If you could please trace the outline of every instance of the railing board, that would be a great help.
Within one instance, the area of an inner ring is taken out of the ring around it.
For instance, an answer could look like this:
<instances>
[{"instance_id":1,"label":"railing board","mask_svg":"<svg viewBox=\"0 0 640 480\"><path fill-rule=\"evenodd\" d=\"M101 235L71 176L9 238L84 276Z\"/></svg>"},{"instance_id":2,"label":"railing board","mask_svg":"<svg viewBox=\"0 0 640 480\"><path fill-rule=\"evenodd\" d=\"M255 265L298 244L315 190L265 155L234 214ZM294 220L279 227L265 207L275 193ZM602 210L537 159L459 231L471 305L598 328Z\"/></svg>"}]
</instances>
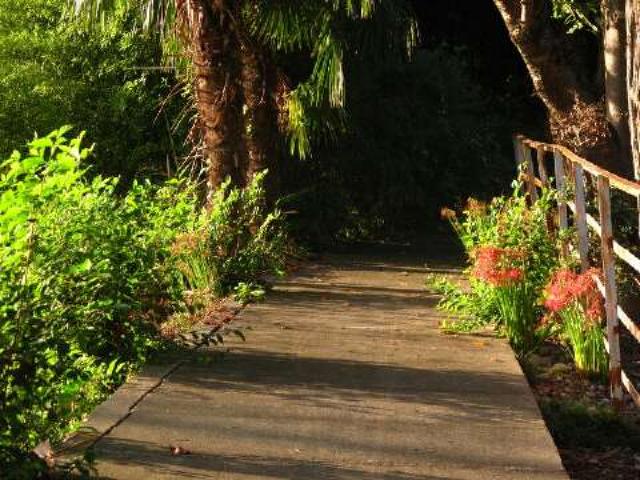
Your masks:
<instances>
[{"instance_id":1,"label":"railing board","mask_svg":"<svg viewBox=\"0 0 640 480\"><path fill-rule=\"evenodd\" d=\"M521 166L523 162L523 154L522 154L524 142L521 141L519 137L514 137L513 142L515 157L517 171L520 172Z\"/></svg>"},{"instance_id":2,"label":"railing board","mask_svg":"<svg viewBox=\"0 0 640 480\"><path fill-rule=\"evenodd\" d=\"M640 343L640 329L619 305L617 307L617 314L620 321L634 337ZM605 292L604 285L598 276L593 276L597 287L602 296L605 297Z\"/></svg>"},{"instance_id":3,"label":"railing board","mask_svg":"<svg viewBox=\"0 0 640 480\"><path fill-rule=\"evenodd\" d=\"M616 255L631 267L638 273L640 273L640 259L637 257L630 251L618 243L619 242L614 241L614 251Z\"/></svg>"},{"instance_id":4,"label":"railing board","mask_svg":"<svg viewBox=\"0 0 640 480\"><path fill-rule=\"evenodd\" d=\"M618 310L617 311L620 321L634 338L640 343L640 329L626 313L622 308L618 306Z\"/></svg>"},{"instance_id":5,"label":"railing board","mask_svg":"<svg viewBox=\"0 0 640 480\"><path fill-rule=\"evenodd\" d=\"M613 231L611 215L610 190L609 178L600 175L597 180L598 200L600 218L601 234L602 268L604 276L606 318L607 322L607 336L609 344L609 373L612 401L616 409L621 408L623 399L620 373L621 369L621 363L619 337L619 324L617 312L617 288L615 270L615 255L613 249Z\"/></svg>"},{"instance_id":6,"label":"railing board","mask_svg":"<svg viewBox=\"0 0 640 480\"><path fill-rule=\"evenodd\" d=\"M536 178L531 149L529 148L523 148L524 161L526 170L527 182L527 191L529 195L532 203L538 201L538 193L536 187Z\"/></svg>"},{"instance_id":7,"label":"railing board","mask_svg":"<svg viewBox=\"0 0 640 480\"><path fill-rule=\"evenodd\" d=\"M544 188L544 184L541 180L534 176L533 179L532 184L533 182L535 186L539 188ZM520 178L520 180L524 181L529 182L531 177L529 174L525 173L521 173Z\"/></svg>"},{"instance_id":8,"label":"railing board","mask_svg":"<svg viewBox=\"0 0 640 480\"><path fill-rule=\"evenodd\" d=\"M574 165L575 208L574 212L576 225L578 236L578 249L581 266L583 272L589 269L589 241L588 228L586 216L586 200L584 180L584 172L581 165L575 164Z\"/></svg>"},{"instance_id":9,"label":"railing board","mask_svg":"<svg viewBox=\"0 0 640 480\"><path fill-rule=\"evenodd\" d=\"M636 404L640 407L640 394L621 367L620 348L620 323L628 330L636 341L640 342L640 328L617 303L617 287L615 275L615 258L619 258L640 274L640 259L614 239L611 212L611 187L636 197L640 216L640 183L622 178L578 156L564 147L534 141L519 136L514 138L517 158L523 174L522 180L527 189L545 185L549 178L546 171L544 161L546 152L554 155L554 166L555 186L559 193L558 202L558 213L560 229L568 228L568 209L574 214L573 218L578 234L578 253L571 242L563 245L563 255L571 254L580 259L581 267L584 272L589 266L589 229L593 230L601 239L603 280L594 275L598 289L605 299L607 334L604 341L609 357L609 373L612 404L618 409L623 407L623 390L628 391ZM587 213L585 173L589 173L597 182L599 221ZM569 201L566 188L567 182L575 182L575 201ZM540 180L535 175L531 154L532 149L536 150Z\"/></svg>"},{"instance_id":10,"label":"railing board","mask_svg":"<svg viewBox=\"0 0 640 480\"><path fill-rule=\"evenodd\" d=\"M542 149L547 152L560 153L571 162L582 166L584 170L596 176L604 176L609 178L610 186L636 197L640 197L640 182L629 180L614 174L600 167L577 155L567 148L559 145L555 145L534 141L521 136L519 138L523 144L535 149Z\"/></svg>"},{"instance_id":11,"label":"railing board","mask_svg":"<svg viewBox=\"0 0 640 480\"><path fill-rule=\"evenodd\" d=\"M544 187L549 187L549 178L544 160L545 153L546 153L544 149L536 149L536 158L538 166L538 170L540 175L540 179Z\"/></svg>"},{"instance_id":12,"label":"railing board","mask_svg":"<svg viewBox=\"0 0 640 480\"><path fill-rule=\"evenodd\" d=\"M617 257L624 261L628 265L640 274L640 258L636 257L632 252L615 240L613 242L613 250ZM589 227L600 237L602 237L602 233L601 226L595 218L589 214L586 214L586 221ZM566 202L572 212L576 214L577 207L574 202Z\"/></svg>"},{"instance_id":13,"label":"railing board","mask_svg":"<svg viewBox=\"0 0 640 480\"><path fill-rule=\"evenodd\" d=\"M591 227L594 232L600 237L602 236L602 230L600 225L598 221L594 217L589 214L586 215L586 220L589 227Z\"/></svg>"},{"instance_id":14,"label":"railing board","mask_svg":"<svg viewBox=\"0 0 640 480\"><path fill-rule=\"evenodd\" d=\"M567 192L564 168L564 158L557 152L553 152L553 166L556 179L556 189L560 195L558 199L558 214L560 226L560 230L566 230L569 226L569 218L567 214L567 201L566 196ZM563 249L566 250L566 245Z\"/></svg>"},{"instance_id":15,"label":"railing board","mask_svg":"<svg viewBox=\"0 0 640 480\"><path fill-rule=\"evenodd\" d=\"M629 394L636 405L640 407L640 394L628 377L626 373L622 369L621 374L621 380L623 385Z\"/></svg>"}]
</instances>

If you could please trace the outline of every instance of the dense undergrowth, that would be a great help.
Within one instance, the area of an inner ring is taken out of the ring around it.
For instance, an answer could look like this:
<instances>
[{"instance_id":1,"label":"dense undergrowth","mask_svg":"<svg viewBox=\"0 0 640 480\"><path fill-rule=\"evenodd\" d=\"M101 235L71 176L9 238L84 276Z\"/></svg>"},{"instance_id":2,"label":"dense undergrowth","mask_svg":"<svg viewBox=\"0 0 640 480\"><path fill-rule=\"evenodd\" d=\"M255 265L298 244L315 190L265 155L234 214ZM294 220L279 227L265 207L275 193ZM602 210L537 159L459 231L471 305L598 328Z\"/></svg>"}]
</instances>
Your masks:
<instances>
[{"instance_id":1,"label":"dense undergrowth","mask_svg":"<svg viewBox=\"0 0 640 480\"><path fill-rule=\"evenodd\" d=\"M99 29L89 29L69 17L69 5L73 3L66 0L0 0L0 157L5 157L34 132L44 135L64 124L69 124L88 131L96 145L93 162L100 173L120 176L127 185L141 171L147 176L165 175L168 167L175 171L175 161L186 149L182 141L190 123L184 120L189 114L177 85L175 71L158 67L162 53L157 36L135 28L140 5L136 2L122 2L115 20Z\"/></svg>"},{"instance_id":2,"label":"dense undergrowth","mask_svg":"<svg viewBox=\"0 0 640 480\"><path fill-rule=\"evenodd\" d=\"M453 316L441 325L445 332L459 334L491 329L508 339L524 369L549 429L558 447L565 467L572 478L588 479L609 478L637 478L640 424L631 399L626 396L623 411L615 410L611 403L608 381L609 361L606 345L604 301L595 280L603 274L596 268L580 268L576 253L571 255L571 246L577 243L577 234L573 227L561 231L557 222L559 193L549 188L542 189L537 200L533 202L520 183L516 181L513 193L486 203L471 199L460 213L445 208L442 213L451 223L467 254L469 266L462 282L441 276L429 279L429 284L443 295L439 307ZM612 205L616 222L616 237L625 244L634 245L638 235L631 207L614 195ZM632 301L637 290L634 277L617 267L616 277L622 303ZM591 240L589 255L591 265L601 263L600 238ZM597 214L597 204L588 204L591 214Z\"/></svg>"},{"instance_id":3,"label":"dense undergrowth","mask_svg":"<svg viewBox=\"0 0 640 480\"><path fill-rule=\"evenodd\" d=\"M543 189L537 201L532 201L516 181L512 196L495 198L489 205L472 200L459 218L454 211L445 209L443 213L451 222L466 251L471 265L468 271L468 288L463 288L443 278L432 279L432 285L444 295L439 308L462 316L461 320L453 323L445 322L442 327L451 332L471 331L484 326L492 326L506 336L519 357L525 359L546 341L555 341L564 345L574 358L578 371L585 375L605 379L608 367L607 354L604 346L603 303L594 280L600 273L594 269L577 274L574 258L560 254L572 235L572 230L560 231L554 224L555 201L558 193L551 189Z\"/></svg>"},{"instance_id":4,"label":"dense undergrowth","mask_svg":"<svg viewBox=\"0 0 640 480\"><path fill-rule=\"evenodd\" d=\"M348 129L335 143L317 146L313 157L302 162L293 162L283 173L285 184L295 187L286 205L298 213L292 218L298 237L316 244L398 237L408 232L422 231L433 228L442 205L459 205L470 196L488 199L503 192L512 175L512 148L510 140L517 101L507 102L495 95L479 82L468 58L468 52L442 44L431 49L418 51L411 62L392 61L375 65L354 61L349 63L347 99Z\"/></svg>"},{"instance_id":5,"label":"dense undergrowth","mask_svg":"<svg viewBox=\"0 0 640 480\"><path fill-rule=\"evenodd\" d=\"M135 182L125 194L117 194L118 179L88 175L86 160L92 151L82 146L82 137L68 139L66 127L31 142L25 155L16 152L0 165L0 406L0 470L2 477L33 478L44 465L28 461L30 451L41 441L59 442L67 430L133 370L162 347L161 325L181 317L197 321L197 312L214 299L236 290L246 301L268 274L277 275L283 272L287 241L281 212L266 210L262 173L244 190L223 186L207 210L200 207L197 186L185 179L174 179L159 185L146 181Z\"/></svg>"}]
</instances>

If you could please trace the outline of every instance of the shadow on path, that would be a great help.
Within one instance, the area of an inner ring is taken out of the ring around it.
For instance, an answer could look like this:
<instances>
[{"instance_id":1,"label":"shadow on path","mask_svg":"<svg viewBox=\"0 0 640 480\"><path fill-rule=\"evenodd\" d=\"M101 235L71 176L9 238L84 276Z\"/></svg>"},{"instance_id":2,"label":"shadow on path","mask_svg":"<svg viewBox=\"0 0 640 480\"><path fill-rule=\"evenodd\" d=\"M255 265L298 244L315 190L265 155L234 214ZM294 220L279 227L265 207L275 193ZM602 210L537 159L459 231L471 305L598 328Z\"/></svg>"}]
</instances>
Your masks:
<instances>
[{"instance_id":1,"label":"shadow on path","mask_svg":"<svg viewBox=\"0 0 640 480\"><path fill-rule=\"evenodd\" d=\"M223 474L228 474L230 479L235 474L293 480L321 479L326 480L455 480L454 478L429 475L416 475L390 471L385 473L377 472L370 472L333 464L328 462L299 459L295 460L288 457L275 457L251 455L206 455L195 453L179 456L169 454L168 449L163 449L153 443L138 441L134 442L108 438L102 441L102 450L109 453L109 459L118 464L128 464L133 457L138 465L144 466L149 474L157 473L183 478L228 478ZM103 480L118 480L114 477L99 477Z\"/></svg>"},{"instance_id":2,"label":"shadow on path","mask_svg":"<svg viewBox=\"0 0 640 480\"><path fill-rule=\"evenodd\" d=\"M350 404L357 407L362 402L376 400L394 401L436 406L450 410L447 415L456 415L478 423L514 421L525 422L538 420L537 411L526 408L528 400L521 378L517 375L448 369L420 369L403 366L335 359L305 357L262 351L237 349L225 356L224 361L208 366L188 365L175 372L170 379L174 397L191 397L194 391L221 391L275 397L300 404L345 409ZM432 420L436 420L438 415L433 413Z\"/></svg>"}]
</instances>

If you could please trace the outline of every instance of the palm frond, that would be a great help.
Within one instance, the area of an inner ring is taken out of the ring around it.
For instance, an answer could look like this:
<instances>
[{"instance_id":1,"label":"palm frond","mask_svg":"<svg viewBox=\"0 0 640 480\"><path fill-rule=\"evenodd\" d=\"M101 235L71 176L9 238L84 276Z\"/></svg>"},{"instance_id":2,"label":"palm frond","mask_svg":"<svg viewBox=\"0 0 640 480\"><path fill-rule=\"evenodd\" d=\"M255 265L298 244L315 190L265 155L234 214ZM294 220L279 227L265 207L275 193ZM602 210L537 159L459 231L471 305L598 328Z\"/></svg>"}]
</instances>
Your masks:
<instances>
[{"instance_id":1,"label":"palm frond","mask_svg":"<svg viewBox=\"0 0 640 480\"><path fill-rule=\"evenodd\" d=\"M418 40L417 25L406 0L306 0L301 6L299 0L261 0L251 3L244 11L250 33L262 44L273 50L287 53L308 50L313 62L311 75L290 92L287 104L289 144L292 152L303 158L310 153L312 136L331 138L344 128L346 115L340 110L344 108L346 93L344 68L346 56L366 53L381 54L410 54Z\"/></svg>"},{"instance_id":2,"label":"palm frond","mask_svg":"<svg viewBox=\"0 0 640 480\"><path fill-rule=\"evenodd\" d=\"M163 37L173 34L176 19L177 9L177 5L184 5L185 2L173 0L137 0L136 3L140 11L141 27L148 31L152 31L159 34ZM126 0L68 0L72 6L74 15L78 18L85 20L92 26L104 25L111 18L121 10L130 6L130 2Z\"/></svg>"}]
</instances>

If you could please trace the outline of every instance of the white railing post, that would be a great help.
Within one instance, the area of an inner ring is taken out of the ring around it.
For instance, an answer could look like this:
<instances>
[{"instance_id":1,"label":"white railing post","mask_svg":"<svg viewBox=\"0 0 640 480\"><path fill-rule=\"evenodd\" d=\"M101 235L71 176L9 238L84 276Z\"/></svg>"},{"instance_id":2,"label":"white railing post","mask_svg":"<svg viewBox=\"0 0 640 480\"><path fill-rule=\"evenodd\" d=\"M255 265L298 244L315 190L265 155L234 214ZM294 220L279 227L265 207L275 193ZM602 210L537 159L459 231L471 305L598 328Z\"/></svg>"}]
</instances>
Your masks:
<instances>
[{"instance_id":1,"label":"white railing post","mask_svg":"<svg viewBox=\"0 0 640 480\"><path fill-rule=\"evenodd\" d=\"M522 145L520 137L514 135L513 139L514 151L514 156L516 164L517 173L519 176L520 172L521 166L523 162Z\"/></svg>"},{"instance_id":2,"label":"white railing post","mask_svg":"<svg viewBox=\"0 0 640 480\"><path fill-rule=\"evenodd\" d=\"M549 186L549 179L545 162L544 162L546 150L542 147L538 147L536 151L537 153L537 160L538 168L540 176L540 180L545 188Z\"/></svg>"},{"instance_id":3,"label":"white railing post","mask_svg":"<svg viewBox=\"0 0 640 480\"><path fill-rule=\"evenodd\" d=\"M589 238L586 211L586 205L585 182L584 170L582 166L578 164L574 164L575 188L575 220L578 237L578 249L582 271L585 272L589 267Z\"/></svg>"},{"instance_id":4,"label":"white railing post","mask_svg":"<svg viewBox=\"0 0 640 480\"><path fill-rule=\"evenodd\" d=\"M557 151L554 151L554 172L556 187L558 194L558 207L559 227L561 233L565 232L568 228L567 198L564 162L564 158L562 154ZM563 241L562 248L562 253L564 257L568 256L568 245Z\"/></svg>"},{"instance_id":5,"label":"white railing post","mask_svg":"<svg viewBox=\"0 0 640 480\"><path fill-rule=\"evenodd\" d=\"M522 148L523 152L526 172L527 177L526 180L527 190L531 203L535 203L538 198L538 194L535 179L536 181L535 171L532 156L531 148L528 146L523 144Z\"/></svg>"},{"instance_id":6,"label":"white railing post","mask_svg":"<svg viewBox=\"0 0 640 480\"><path fill-rule=\"evenodd\" d=\"M602 262L604 277L606 318L607 324L607 334L609 349L609 377L612 403L615 409L621 409L623 405L623 395L621 379L621 363L619 322L617 312L617 292L615 274L615 267L612 220L611 213L610 183L607 177L600 175L597 180L601 233Z\"/></svg>"}]
</instances>

